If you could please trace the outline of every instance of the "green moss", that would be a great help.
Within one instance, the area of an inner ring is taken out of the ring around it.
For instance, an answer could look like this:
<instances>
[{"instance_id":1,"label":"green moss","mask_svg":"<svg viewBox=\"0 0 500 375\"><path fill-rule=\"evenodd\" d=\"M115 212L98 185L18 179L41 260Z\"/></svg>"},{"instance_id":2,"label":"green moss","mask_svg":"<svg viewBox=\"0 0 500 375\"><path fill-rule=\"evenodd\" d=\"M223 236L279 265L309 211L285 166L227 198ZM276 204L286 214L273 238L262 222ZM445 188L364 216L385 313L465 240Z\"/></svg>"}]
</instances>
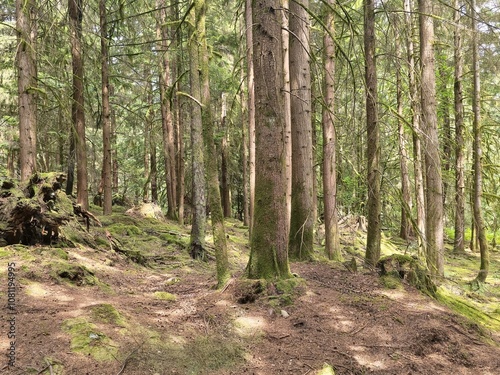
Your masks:
<instances>
[{"instance_id":1,"label":"green moss","mask_svg":"<svg viewBox=\"0 0 500 375\"><path fill-rule=\"evenodd\" d=\"M59 261L55 262L51 262L48 266L52 269L51 276L54 278L61 280L61 279L71 283L79 286L84 285L94 285L98 284L98 279L93 272L88 269L85 266Z\"/></svg>"},{"instance_id":2,"label":"green moss","mask_svg":"<svg viewBox=\"0 0 500 375\"><path fill-rule=\"evenodd\" d=\"M317 375L336 375L332 366L326 363L325 362L322 369L315 372L314 374Z\"/></svg>"},{"instance_id":3,"label":"green moss","mask_svg":"<svg viewBox=\"0 0 500 375\"><path fill-rule=\"evenodd\" d=\"M109 304L99 304L91 306L91 316L92 320L97 322L104 323L113 324L119 326L125 326L125 320L119 312L115 309L113 305Z\"/></svg>"},{"instance_id":4,"label":"green moss","mask_svg":"<svg viewBox=\"0 0 500 375\"><path fill-rule=\"evenodd\" d=\"M129 225L120 223L116 223L108 227L109 232L112 234L120 236L127 236L142 235L143 231L135 225Z\"/></svg>"},{"instance_id":5,"label":"green moss","mask_svg":"<svg viewBox=\"0 0 500 375\"><path fill-rule=\"evenodd\" d=\"M392 275L385 275L380 277L380 280L382 284L385 288L392 289L403 289L403 286L399 277L396 277Z\"/></svg>"},{"instance_id":6,"label":"green moss","mask_svg":"<svg viewBox=\"0 0 500 375\"><path fill-rule=\"evenodd\" d=\"M97 329L97 327L93 324L88 322L85 318L79 317L80 318L69 319L63 322L62 329L71 336L71 351L91 356L98 361L116 361L116 357L118 353L117 344Z\"/></svg>"},{"instance_id":7,"label":"green moss","mask_svg":"<svg viewBox=\"0 0 500 375\"><path fill-rule=\"evenodd\" d=\"M443 287L439 287L436 294L436 299L440 302L444 304L457 313L465 317L471 321L471 324L479 324L485 328L500 332L500 319L497 318L480 310L480 308L474 305L474 303L453 294Z\"/></svg>"},{"instance_id":8,"label":"green moss","mask_svg":"<svg viewBox=\"0 0 500 375\"><path fill-rule=\"evenodd\" d=\"M177 297L173 294L166 292L165 292L158 291L154 293L154 296L156 299L170 301L176 301Z\"/></svg>"}]
</instances>

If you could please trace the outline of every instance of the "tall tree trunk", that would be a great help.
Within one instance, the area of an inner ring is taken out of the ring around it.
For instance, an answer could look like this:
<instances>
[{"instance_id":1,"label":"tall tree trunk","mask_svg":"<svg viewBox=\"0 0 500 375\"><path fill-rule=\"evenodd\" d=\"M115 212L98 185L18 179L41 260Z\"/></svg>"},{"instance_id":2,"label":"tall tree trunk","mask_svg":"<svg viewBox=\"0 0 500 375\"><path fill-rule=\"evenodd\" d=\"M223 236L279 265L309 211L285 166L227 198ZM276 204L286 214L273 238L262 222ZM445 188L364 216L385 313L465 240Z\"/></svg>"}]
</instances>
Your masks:
<instances>
[{"instance_id":1,"label":"tall tree trunk","mask_svg":"<svg viewBox=\"0 0 500 375\"><path fill-rule=\"evenodd\" d=\"M170 80L170 64L168 52L168 42L169 38L167 25L166 10L166 0L159 0L160 18L157 28L157 34L159 35L161 56L160 69L160 90L162 123L163 147L165 166L167 194L167 217L171 219L176 219L177 211L177 177L174 132L172 114L170 102L170 98L168 94L168 87Z\"/></svg>"},{"instance_id":2,"label":"tall tree trunk","mask_svg":"<svg viewBox=\"0 0 500 375\"><path fill-rule=\"evenodd\" d=\"M247 226L250 224L249 213L249 187L248 162L249 164L248 155L249 148L248 141L248 127L246 126L245 119L248 119L248 100L245 96L245 90L240 90L240 99L242 108L241 113L242 119L241 123L243 124L242 129L242 144L241 149L242 157L241 155L242 160L243 200L243 224ZM241 79L242 85L245 85L243 59L241 59ZM248 85L246 85L246 92L248 97Z\"/></svg>"},{"instance_id":3,"label":"tall tree trunk","mask_svg":"<svg viewBox=\"0 0 500 375\"><path fill-rule=\"evenodd\" d=\"M101 67L102 89L103 131L103 168L102 172L103 184L103 215L109 215L112 213L112 167L111 130L110 107L109 78L108 59L109 59L108 46L106 0L99 0L100 19L101 39Z\"/></svg>"},{"instance_id":4,"label":"tall tree trunk","mask_svg":"<svg viewBox=\"0 0 500 375\"><path fill-rule=\"evenodd\" d=\"M423 172L423 161L421 139L422 133L420 123L420 113L419 98L417 82L415 75L416 68L414 47L413 22L412 16L413 12L411 7L410 0L404 0L404 7L406 23L406 28L409 34L407 38L408 67L409 77L409 84L412 112L412 121L411 119L413 133L412 134L413 145L414 167L415 195L415 202L417 214L417 235L419 254L424 255L426 246L425 209L424 179Z\"/></svg>"},{"instance_id":5,"label":"tall tree trunk","mask_svg":"<svg viewBox=\"0 0 500 375\"><path fill-rule=\"evenodd\" d=\"M205 162L207 178L208 194L211 215L212 231L214 240L216 263L218 287L222 287L229 277L230 277L226 237L224 225L224 217L219 187L216 146L214 140L214 118L211 107L211 101L209 75L209 60L205 29L207 6L206 0L195 0L197 42L200 47L199 56L200 64L201 92L203 132L203 139L205 147Z\"/></svg>"},{"instance_id":6,"label":"tall tree trunk","mask_svg":"<svg viewBox=\"0 0 500 375\"><path fill-rule=\"evenodd\" d=\"M309 30L309 16L307 10L309 6L309 0L291 1L290 8L290 83L291 124L292 156L292 175L290 233L289 253L291 258L304 260L312 257L313 248L314 212L314 178L311 109L311 90Z\"/></svg>"},{"instance_id":7,"label":"tall tree trunk","mask_svg":"<svg viewBox=\"0 0 500 375\"><path fill-rule=\"evenodd\" d=\"M28 181L36 170L37 142L36 144L37 128L37 98L36 94L37 90L36 45L35 47L37 30L36 23L36 12L35 8L36 2L33 0L16 0L16 25L18 46L17 51L18 95L19 127L19 140L20 148L19 152L21 181Z\"/></svg>"},{"instance_id":8,"label":"tall tree trunk","mask_svg":"<svg viewBox=\"0 0 500 375\"><path fill-rule=\"evenodd\" d=\"M251 252L247 268L247 275L251 278L285 278L290 277L288 258L288 247L289 225L287 215L283 215L288 211L287 204L286 147L285 143L286 129L283 97L279 89L283 87L283 52L281 28L283 16L277 11L281 5L279 0L257 0L252 3L253 19L252 25L255 48L253 58L255 73L256 117L256 167L255 210L251 242Z\"/></svg>"},{"instance_id":9,"label":"tall tree trunk","mask_svg":"<svg viewBox=\"0 0 500 375\"><path fill-rule=\"evenodd\" d=\"M396 92L397 108L398 140L401 175L401 208L400 231L400 237L408 242L412 234L411 217L412 203L409 174L408 169L408 161L409 159L407 147L407 141L404 127L403 116L403 102L401 64L401 50L400 39L397 34L399 31L399 22L395 16L393 20L393 25L396 55Z\"/></svg>"},{"instance_id":10,"label":"tall tree trunk","mask_svg":"<svg viewBox=\"0 0 500 375\"><path fill-rule=\"evenodd\" d=\"M158 203L158 181L157 160L156 139L154 131L152 132L153 136L151 137L150 150L150 168L151 172L150 173L151 195L151 199L153 203Z\"/></svg>"},{"instance_id":11,"label":"tall tree trunk","mask_svg":"<svg viewBox=\"0 0 500 375\"><path fill-rule=\"evenodd\" d=\"M480 265L480 270L476 279L479 282L485 282L489 271L489 251L486 236L481 204L482 198L482 132L481 117L480 88L479 43L477 23L476 0L471 0L470 4L473 34L472 51L473 66L472 70L473 74L473 96L472 100L473 118L473 133L474 137L473 148L473 168L474 172L473 195L473 209L481 260Z\"/></svg>"},{"instance_id":12,"label":"tall tree trunk","mask_svg":"<svg viewBox=\"0 0 500 375\"><path fill-rule=\"evenodd\" d=\"M375 49L375 21L374 0L365 0L364 5L365 18L364 29L365 59L366 101L367 150L368 191L367 210L367 241L365 259L367 264L374 266L380 258L381 236L381 200L380 191L381 187L380 144L380 135L377 104L377 77Z\"/></svg>"},{"instance_id":13,"label":"tall tree trunk","mask_svg":"<svg viewBox=\"0 0 500 375\"><path fill-rule=\"evenodd\" d=\"M323 13L325 18L324 23L326 31L323 38L324 50L324 66L323 91L325 103L322 109L323 149L323 183L325 235L325 252L329 259L340 261L342 260L342 255L340 249L340 240L338 224L336 175L337 171L336 156L336 147L337 141L334 121L335 105L335 44L334 40L335 34L334 14L331 9L335 9L336 4L336 0L329 0L324 7Z\"/></svg>"},{"instance_id":14,"label":"tall tree trunk","mask_svg":"<svg viewBox=\"0 0 500 375\"><path fill-rule=\"evenodd\" d=\"M463 73L462 38L462 34L460 28L461 15L459 1L454 0L454 21L455 25L454 36L454 58L455 62L454 67L454 97L455 119L455 190L454 247L453 251L456 253L465 253L465 207L466 203L465 192L465 159L464 150L465 146L464 135L464 113L462 81Z\"/></svg>"},{"instance_id":15,"label":"tall tree trunk","mask_svg":"<svg viewBox=\"0 0 500 375\"><path fill-rule=\"evenodd\" d=\"M433 13L432 0L419 0L420 40L421 75L421 97L422 119L425 136L424 141L424 146L426 173L426 228L427 250L426 257L428 268L433 276L443 276L444 272L443 213L443 200L440 151L438 135L436 101L435 63L433 46L435 42L434 38Z\"/></svg>"},{"instance_id":16,"label":"tall tree trunk","mask_svg":"<svg viewBox=\"0 0 500 375\"><path fill-rule=\"evenodd\" d=\"M252 0L245 0L246 43L247 75L248 105L248 122L249 156L249 169L248 173L249 177L249 235L251 239L254 220L255 200L255 187L256 159L255 155L256 141L255 127L256 119L254 77L255 79L253 57L254 53L253 32L253 17Z\"/></svg>"},{"instance_id":17,"label":"tall tree trunk","mask_svg":"<svg viewBox=\"0 0 500 375\"><path fill-rule=\"evenodd\" d=\"M229 138L227 129L226 118L227 107L226 98L227 94L223 92L222 96L221 119L221 130L223 135L221 142L221 188L222 204L224 217L231 218L231 191L229 181Z\"/></svg>"},{"instance_id":18,"label":"tall tree trunk","mask_svg":"<svg viewBox=\"0 0 500 375\"><path fill-rule=\"evenodd\" d=\"M180 97L176 94L180 91L179 74L182 64L182 54L177 52L172 68L172 81L175 82L173 86L174 93L172 95L172 99L174 119L174 128L176 136L176 145L175 149L176 157L176 176L177 180L176 191L178 217L178 221L182 226L184 223L184 206L185 184L184 177L185 173L184 144L184 128L183 119L181 115L181 102ZM172 37L171 44L171 48L180 49L182 44L182 35L176 23L172 23L170 31ZM173 20L179 20L179 2L176 0L171 0L171 16Z\"/></svg>"},{"instance_id":19,"label":"tall tree trunk","mask_svg":"<svg viewBox=\"0 0 500 375\"><path fill-rule=\"evenodd\" d=\"M206 216L205 173L202 115L201 89L199 55L198 44L199 43L197 19L195 5L191 10L189 15L190 25L189 51L190 63L190 68L189 72L191 89L191 127L190 131L191 143L192 187L192 201L193 207L192 218L191 235L189 248L191 256L196 259L206 259L205 238Z\"/></svg>"},{"instance_id":20,"label":"tall tree trunk","mask_svg":"<svg viewBox=\"0 0 500 375\"><path fill-rule=\"evenodd\" d=\"M72 66L73 72L72 76L73 80L72 111L72 123L75 130L75 150L77 166L77 202L84 210L88 209L88 180L87 153L85 129L84 94L84 89L83 82L84 76L82 46L82 29L83 7L83 0L68 0L68 6L70 22Z\"/></svg>"},{"instance_id":21,"label":"tall tree trunk","mask_svg":"<svg viewBox=\"0 0 500 375\"><path fill-rule=\"evenodd\" d=\"M290 70L290 41L289 20L290 16L289 5L289 0L281 0L281 6L282 24L281 28L282 48L283 50L282 57L283 66L282 71L283 83L281 93L283 97L285 128L285 134L284 138L285 142L285 164L287 184L287 190L286 195L287 199L286 206L287 210L286 213L288 222L290 223L291 213L292 170L292 162L291 158L292 152L291 117L291 93Z\"/></svg>"}]
</instances>

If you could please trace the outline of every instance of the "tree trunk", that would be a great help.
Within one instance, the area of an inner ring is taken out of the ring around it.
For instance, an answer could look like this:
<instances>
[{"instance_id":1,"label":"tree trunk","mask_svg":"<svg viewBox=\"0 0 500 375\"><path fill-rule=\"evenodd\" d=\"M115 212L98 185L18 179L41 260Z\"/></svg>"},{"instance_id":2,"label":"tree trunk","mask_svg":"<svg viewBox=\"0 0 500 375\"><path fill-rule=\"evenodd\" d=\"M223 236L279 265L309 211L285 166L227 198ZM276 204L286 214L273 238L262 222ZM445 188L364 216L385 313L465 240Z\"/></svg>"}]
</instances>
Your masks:
<instances>
[{"instance_id":1,"label":"tree trunk","mask_svg":"<svg viewBox=\"0 0 500 375\"><path fill-rule=\"evenodd\" d=\"M396 54L396 88L398 136L399 153L399 157L401 173L401 208L400 231L400 237L408 242L412 235L411 217L412 203L410 187L410 182L407 161L408 163L409 157L407 147L407 142L403 120L403 101L401 69L401 65L399 63L401 60L401 48L399 36L397 35L399 23L395 18L393 26Z\"/></svg>"},{"instance_id":2,"label":"tree trunk","mask_svg":"<svg viewBox=\"0 0 500 375\"><path fill-rule=\"evenodd\" d=\"M285 171L287 182L287 187L286 196L287 200L286 205L287 210L286 213L288 222L290 223L291 213L292 170L291 159L292 150L291 119L291 93L290 70L290 41L289 20L290 16L289 5L289 0L280 0L281 4L282 25L281 26L282 50L283 48L282 58L283 66L282 71L283 83L281 93L283 97L285 129L285 134L284 138L285 144Z\"/></svg>"},{"instance_id":3,"label":"tree trunk","mask_svg":"<svg viewBox=\"0 0 500 375\"><path fill-rule=\"evenodd\" d=\"M37 142L36 144L37 128L37 78L36 55L36 48L35 44L37 31L35 1L31 0L16 0L16 19L17 39L18 43L17 52L18 92L19 132L19 152L21 181L26 183L36 170Z\"/></svg>"},{"instance_id":4,"label":"tree trunk","mask_svg":"<svg viewBox=\"0 0 500 375\"><path fill-rule=\"evenodd\" d=\"M223 93L222 96L221 121L222 140L221 141L221 188L222 204L224 217L231 218L231 191L229 181L230 176L229 175L229 138L227 130L226 119L227 106L226 99L227 94Z\"/></svg>"},{"instance_id":5,"label":"tree trunk","mask_svg":"<svg viewBox=\"0 0 500 375\"><path fill-rule=\"evenodd\" d=\"M105 0L99 0L100 19L101 39L101 67L102 89L103 131L103 168L102 172L103 184L103 215L110 215L112 212L112 184L111 131L110 106L109 80L108 57L107 13Z\"/></svg>"},{"instance_id":6,"label":"tree trunk","mask_svg":"<svg viewBox=\"0 0 500 375\"><path fill-rule=\"evenodd\" d=\"M84 210L88 210L88 180L87 157L85 126L84 95L84 87L83 83L84 75L82 49L82 32L83 0L68 0L68 5L71 35L70 39L71 43L73 89L72 102L72 123L75 130L75 150L77 166L77 202Z\"/></svg>"},{"instance_id":7,"label":"tree trunk","mask_svg":"<svg viewBox=\"0 0 500 375\"><path fill-rule=\"evenodd\" d=\"M324 212L325 234L325 252L329 259L338 261L342 261L342 255L340 249L340 240L338 224L336 175L337 171L336 156L336 146L337 142L335 124L334 125L335 102L335 44L334 40L335 32L334 14L331 9L335 9L336 0L330 0L323 10L325 17L324 24L327 31L324 35L323 39L324 49L324 75L323 88L325 103L322 109L323 149L323 180Z\"/></svg>"},{"instance_id":8,"label":"tree trunk","mask_svg":"<svg viewBox=\"0 0 500 375\"><path fill-rule=\"evenodd\" d=\"M251 241L251 253L247 268L248 278L290 278L288 255L289 222L285 214L288 210L287 205L286 147L285 143L286 129L283 97L279 89L283 87L283 52L281 28L283 16L277 11L281 5L279 0L258 0L253 2L253 20L252 25L255 49L254 54L256 109L256 161L255 211Z\"/></svg>"},{"instance_id":9,"label":"tree trunk","mask_svg":"<svg viewBox=\"0 0 500 375\"><path fill-rule=\"evenodd\" d=\"M433 46L435 42L434 38L433 13L432 2L428 0L419 0L420 40L421 75L421 97L422 119L424 131L424 146L426 173L426 214L427 264L432 276L443 276L444 272L443 215L443 199L440 152L438 135L436 101L435 63Z\"/></svg>"},{"instance_id":10,"label":"tree trunk","mask_svg":"<svg viewBox=\"0 0 500 375\"><path fill-rule=\"evenodd\" d=\"M256 142L255 125L256 120L255 115L255 98L254 77L255 79L253 57L254 53L253 32L253 17L252 0L245 0L246 43L247 53L246 51L247 67L248 111L248 128L249 150L249 169L248 173L249 177L249 237L251 237L254 219L255 201L255 179L256 159L255 154Z\"/></svg>"},{"instance_id":11,"label":"tree trunk","mask_svg":"<svg viewBox=\"0 0 500 375\"><path fill-rule=\"evenodd\" d=\"M303 260L311 258L313 250L314 212L314 178L312 132L311 109L311 89L309 31L309 16L307 10L309 6L309 0L291 1L290 8L290 93L291 115L292 164L291 208L289 253L291 258Z\"/></svg>"},{"instance_id":12,"label":"tree trunk","mask_svg":"<svg viewBox=\"0 0 500 375\"><path fill-rule=\"evenodd\" d=\"M160 18L157 28L157 33L161 41L160 46L161 55L160 62L160 92L162 121L163 149L165 164L165 169L167 193L167 217L171 219L176 219L177 211L177 178L175 148L174 133L172 114L169 95L168 94L168 87L170 79L170 64L168 52L168 34L166 12L166 0L159 0Z\"/></svg>"},{"instance_id":13,"label":"tree trunk","mask_svg":"<svg viewBox=\"0 0 500 375\"><path fill-rule=\"evenodd\" d=\"M410 5L410 0L404 0L404 9L406 21L406 27L409 31L409 35L407 39L408 67L409 77L409 84L412 112L412 120L411 120L413 132L412 136L413 144L414 168L415 194L415 200L417 215L417 235L419 254L424 255L426 250L425 206L424 182L423 169L423 162L421 140L422 133L420 123L420 115L419 96L417 88L417 83L415 75L416 68L413 35L413 30L412 9Z\"/></svg>"},{"instance_id":14,"label":"tree trunk","mask_svg":"<svg viewBox=\"0 0 500 375\"><path fill-rule=\"evenodd\" d=\"M471 0L470 6L471 8L472 30L473 31L472 52L473 65L472 69L473 75L473 96L472 100L473 118L473 133L474 137L473 148L473 168L474 172L473 195L473 209L481 260L480 265L480 270L477 276L476 281L485 283L489 270L489 251L486 236L481 204L482 198L482 136L480 92L479 47L477 20L476 4L475 0Z\"/></svg>"},{"instance_id":15,"label":"tree trunk","mask_svg":"<svg viewBox=\"0 0 500 375\"><path fill-rule=\"evenodd\" d=\"M193 207L190 245L189 247L191 256L196 259L206 259L205 240L206 213L205 180L205 172L202 115L201 90L199 56L198 43L199 43L197 19L195 5L190 12L189 18L191 26L190 31L189 46L190 68L189 72L191 88L191 127L190 132L191 140L192 188L192 203Z\"/></svg>"},{"instance_id":16,"label":"tree trunk","mask_svg":"<svg viewBox=\"0 0 500 375\"><path fill-rule=\"evenodd\" d=\"M249 215L249 187L248 162L249 164L248 155L249 148L248 141L248 128L245 123L245 119L248 119L248 100L245 96L245 90L240 90L240 99L242 107L241 113L242 117L242 144L241 149L242 157L242 175L243 185L242 189L243 193L243 225L249 226L250 222ZM243 58L241 61L241 81L243 85L245 84L244 75ZM246 92L248 98L248 85L246 85Z\"/></svg>"},{"instance_id":17,"label":"tree trunk","mask_svg":"<svg viewBox=\"0 0 500 375\"><path fill-rule=\"evenodd\" d=\"M381 200L380 191L381 187L380 144L380 135L377 104L377 86L375 44L375 23L374 0L365 0L364 5L365 18L364 29L365 59L366 101L367 148L367 161L368 181L367 188L368 192L367 207L367 219L368 223L367 232L367 241L365 259L366 263L373 266L377 263L380 257L381 235Z\"/></svg>"},{"instance_id":18,"label":"tree trunk","mask_svg":"<svg viewBox=\"0 0 500 375\"><path fill-rule=\"evenodd\" d=\"M214 117L211 108L211 101L209 75L209 60L205 29L207 6L206 0L195 0L196 28L197 42L200 47L199 54L199 58L201 85L202 118L203 126L203 139L205 147L205 162L207 178L208 194L209 202L211 213L212 231L214 240L216 263L218 287L222 287L230 276L224 220L219 184L216 146L214 140Z\"/></svg>"},{"instance_id":19,"label":"tree trunk","mask_svg":"<svg viewBox=\"0 0 500 375\"><path fill-rule=\"evenodd\" d=\"M465 159L464 150L465 146L464 135L464 110L462 88L463 67L462 44L462 37L460 29L461 14L458 0L454 0L454 22L456 26L454 32L454 57L455 61L454 68L454 74L455 78L454 89L455 125L455 193L454 242L453 253L465 253L465 207L466 203L465 192Z\"/></svg>"}]
</instances>

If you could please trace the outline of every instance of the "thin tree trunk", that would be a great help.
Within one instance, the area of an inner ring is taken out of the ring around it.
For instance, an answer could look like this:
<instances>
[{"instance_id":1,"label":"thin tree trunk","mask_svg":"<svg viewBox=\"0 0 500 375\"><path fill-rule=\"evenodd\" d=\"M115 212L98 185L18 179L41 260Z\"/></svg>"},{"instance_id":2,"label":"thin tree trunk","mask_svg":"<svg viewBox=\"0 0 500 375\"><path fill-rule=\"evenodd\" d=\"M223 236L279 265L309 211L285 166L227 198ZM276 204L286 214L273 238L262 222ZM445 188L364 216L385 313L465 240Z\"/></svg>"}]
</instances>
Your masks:
<instances>
[{"instance_id":1,"label":"thin tree trunk","mask_svg":"<svg viewBox=\"0 0 500 375\"><path fill-rule=\"evenodd\" d=\"M473 96L472 100L473 118L473 133L474 137L473 148L473 167L474 171L473 198L473 209L481 260L480 265L480 270L477 276L476 281L485 283L489 270L489 251L486 236L481 204L482 198L482 133L481 118L480 87L479 44L477 24L476 0L471 0L470 6L471 8L472 30L473 31L472 52L473 66L472 70L473 74Z\"/></svg>"},{"instance_id":2,"label":"thin tree trunk","mask_svg":"<svg viewBox=\"0 0 500 375\"><path fill-rule=\"evenodd\" d=\"M283 83L281 93L283 97L285 128L285 134L284 138L285 142L285 167L287 183L287 187L286 198L287 196L286 211L287 219L290 224L291 216L291 202L292 180L292 162L291 158L292 154L291 116L291 93L290 70L290 41L289 20L290 16L289 5L289 0L281 0L281 10L282 20L281 32L283 55L282 53L283 71Z\"/></svg>"},{"instance_id":3,"label":"thin tree trunk","mask_svg":"<svg viewBox=\"0 0 500 375\"><path fill-rule=\"evenodd\" d=\"M251 237L254 220L255 200L255 187L256 159L255 154L256 150L255 117L255 106L254 71L254 64L253 57L254 53L253 32L253 19L252 0L246 0L245 5L246 42L246 48L247 70L248 108L248 127L249 149L249 216L249 237Z\"/></svg>"},{"instance_id":4,"label":"thin tree trunk","mask_svg":"<svg viewBox=\"0 0 500 375\"><path fill-rule=\"evenodd\" d=\"M401 208L400 231L400 237L408 242L412 234L411 218L412 203L410 187L410 182L408 168L408 161L409 159L407 147L407 142L403 120L403 101L401 69L400 60L401 62L401 49L400 40L397 34L399 23L394 19L393 31L394 30L396 54L396 86L397 114L399 155L401 174Z\"/></svg>"},{"instance_id":5,"label":"thin tree trunk","mask_svg":"<svg viewBox=\"0 0 500 375\"><path fill-rule=\"evenodd\" d=\"M426 173L426 230L427 248L426 259L429 270L433 276L443 276L444 272L443 213L443 199L440 152L438 134L437 121L436 98L435 66L433 46L435 42L434 38L433 13L432 2L428 0L419 0L420 40L421 75L421 97L422 119L425 134L424 145Z\"/></svg>"},{"instance_id":6,"label":"thin tree trunk","mask_svg":"<svg viewBox=\"0 0 500 375\"><path fill-rule=\"evenodd\" d=\"M329 259L340 261L342 260L342 255L340 249L340 240L338 224L336 175L337 171L336 156L336 147L337 141L334 121L335 105L335 41L334 43L335 32L334 13L330 10L335 9L336 0L329 0L327 5L324 6L324 10L325 18L324 23L326 31L323 38L324 50L324 73L323 90L325 99L325 103L322 109L323 147L323 189L325 233L325 252Z\"/></svg>"},{"instance_id":7,"label":"thin tree trunk","mask_svg":"<svg viewBox=\"0 0 500 375\"><path fill-rule=\"evenodd\" d=\"M191 102L191 128L190 132L191 140L192 188L192 201L193 209L190 244L190 253L193 258L198 259L206 259L205 239L206 213L205 181L205 167L203 137L201 90L199 54L198 45L199 41L197 19L195 6L191 9L189 18L191 26L190 29L189 48L190 64Z\"/></svg>"},{"instance_id":8,"label":"thin tree trunk","mask_svg":"<svg viewBox=\"0 0 500 375\"><path fill-rule=\"evenodd\" d=\"M454 89L455 125L455 193L454 244L454 253L465 253L465 207L466 203L465 192L465 159L464 150L465 146L464 137L464 113L462 81L463 73L462 37L460 29L461 13L459 7L459 0L454 0L454 7L455 11L454 16L455 29L454 34L454 56L455 62L454 67L454 74L455 78Z\"/></svg>"},{"instance_id":9,"label":"thin tree trunk","mask_svg":"<svg viewBox=\"0 0 500 375\"><path fill-rule=\"evenodd\" d=\"M290 94L291 116L291 138L292 148L291 165L292 171L290 233L289 253L291 258L303 260L311 258L313 250L314 228L314 181L311 106L311 89L309 31L309 16L307 12L309 5L309 0L291 1L289 22L290 32Z\"/></svg>"},{"instance_id":10,"label":"thin tree trunk","mask_svg":"<svg viewBox=\"0 0 500 375\"><path fill-rule=\"evenodd\" d=\"M37 142L36 143L37 129L37 97L36 95L37 89L36 46L35 45L37 29L36 24L35 0L16 0L16 24L18 45L17 52L18 94L19 128L19 152L21 181L25 182L29 180L36 170Z\"/></svg>"},{"instance_id":11,"label":"thin tree trunk","mask_svg":"<svg viewBox=\"0 0 500 375\"><path fill-rule=\"evenodd\" d=\"M256 117L256 167L255 210L251 241L251 252L247 268L248 278L287 278L291 276L288 261L288 247L289 225L287 214L287 197L288 185L286 173L286 146L285 142L286 130L283 96L279 91L283 86L283 52L281 26L282 22L282 15L276 11L281 5L279 0L259 0L253 2L253 20L252 24L255 51L253 57L255 71Z\"/></svg>"},{"instance_id":12,"label":"thin tree trunk","mask_svg":"<svg viewBox=\"0 0 500 375\"><path fill-rule=\"evenodd\" d=\"M221 142L221 190L222 204L224 217L231 218L231 190L229 184L229 143L226 120L227 105L226 100L226 93L222 93L222 97L221 120L221 130L223 135Z\"/></svg>"},{"instance_id":13,"label":"thin tree trunk","mask_svg":"<svg viewBox=\"0 0 500 375\"><path fill-rule=\"evenodd\" d=\"M249 164L248 155L248 151L249 147L248 142L248 127L246 126L245 119L248 119L248 101L246 96L245 98L245 90L240 90L240 99L242 107L241 113L242 117L242 144L241 148L242 156L242 165L243 195L243 224L248 226L250 222L249 215L249 187L248 162ZM241 61L241 79L242 85L245 85L243 59ZM246 85L247 90L246 91L248 97L248 85Z\"/></svg>"},{"instance_id":14,"label":"thin tree trunk","mask_svg":"<svg viewBox=\"0 0 500 375\"><path fill-rule=\"evenodd\" d=\"M377 85L375 47L375 23L374 0L365 0L364 4L365 18L364 30L365 60L366 100L367 151L368 190L367 211L367 240L365 260L367 264L374 266L380 258L381 236L381 200L380 191L381 187L380 144L380 135L377 104Z\"/></svg>"},{"instance_id":15,"label":"thin tree trunk","mask_svg":"<svg viewBox=\"0 0 500 375\"><path fill-rule=\"evenodd\" d=\"M406 23L406 28L409 33L407 40L408 66L409 76L409 84L412 112L412 121L411 119L413 133L412 135L413 145L414 167L415 195L415 200L417 215L417 235L419 254L424 255L426 251L425 207L424 181L423 170L423 162L421 141L420 116L419 96L417 88L417 83L415 75L416 68L413 35L413 31L412 9L410 4L410 0L404 0L404 7Z\"/></svg>"},{"instance_id":16,"label":"thin tree trunk","mask_svg":"<svg viewBox=\"0 0 500 375\"><path fill-rule=\"evenodd\" d=\"M82 49L82 36L83 0L68 0L69 17L70 19L72 66L73 70L72 123L75 130L75 151L77 166L77 202L83 209L88 210L88 180L87 157L85 126L84 97L84 88L83 83L84 75Z\"/></svg>"},{"instance_id":17,"label":"thin tree trunk","mask_svg":"<svg viewBox=\"0 0 500 375\"><path fill-rule=\"evenodd\" d=\"M101 36L101 68L102 90L103 132L103 169L102 173L103 183L103 215L110 215L112 212L112 167L111 130L109 86L108 49L107 20L106 0L100 0L99 3Z\"/></svg>"},{"instance_id":18,"label":"thin tree trunk","mask_svg":"<svg viewBox=\"0 0 500 375\"><path fill-rule=\"evenodd\" d=\"M159 24L157 26L157 33L161 42L160 41L161 60L160 64L161 68L160 81L160 90L162 123L163 145L167 191L167 217L171 219L176 219L177 211L177 177L173 121L169 95L168 94L168 87L170 80L170 65L167 42L169 38L168 33L166 13L166 0L159 0L160 16Z\"/></svg>"},{"instance_id":19,"label":"thin tree trunk","mask_svg":"<svg viewBox=\"0 0 500 375\"><path fill-rule=\"evenodd\" d=\"M207 6L206 0L195 0L196 25L197 41L200 48L199 52L201 88L202 118L203 126L203 139L205 147L205 162L207 178L208 195L211 214L212 230L215 248L216 263L218 287L222 287L230 276L227 249L227 245L224 224L224 217L219 187L216 146L214 140L214 117L211 108L211 101L209 75L209 60L205 29Z\"/></svg>"}]
</instances>

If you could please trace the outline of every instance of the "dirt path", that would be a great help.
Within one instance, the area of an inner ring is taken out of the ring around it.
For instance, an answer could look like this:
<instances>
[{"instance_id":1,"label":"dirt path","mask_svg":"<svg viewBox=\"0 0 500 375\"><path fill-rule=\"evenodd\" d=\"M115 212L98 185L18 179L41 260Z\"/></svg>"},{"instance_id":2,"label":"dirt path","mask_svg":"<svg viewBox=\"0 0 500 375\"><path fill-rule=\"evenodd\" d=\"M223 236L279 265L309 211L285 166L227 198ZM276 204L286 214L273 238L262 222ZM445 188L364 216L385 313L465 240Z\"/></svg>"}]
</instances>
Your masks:
<instances>
[{"instance_id":1,"label":"dirt path","mask_svg":"<svg viewBox=\"0 0 500 375\"><path fill-rule=\"evenodd\" d=\"M223 293L213 290L214 280L209 269L197 271L186 267L167 271L134 266L115 255L110 263L109 255L86 249L70 249L69 260L92 268L102 284L90 286L74 286L56 279L42 269L36 269L37 260L28 263L17 257L19 286L17 293L16 336L16 367L2 368L6 362L3 357L0 366L1 374L90 374L94 375L199 374L312 374L326 363L330 364L338 374L453 374L500 375L499 336L490 337L498 346L487 345L479 333L478 327L467 322L413 289L391 290L382 288L376 275L349 272L344 268L323 263L301 263L292 265L292 270L307 281L293 305L277 307L267 296L257 296L256 301L242 304L236 280ZM71 330L78 328L79 323L88 328L81 339L101 354L109 354L105 359L96 359L95 353L75 352L76 343ZM9 310L2 304L0 323L0 349L4 354L8 351ZM112 306L117 316L101 316L95 312L102 306ZM155 292L171 293L176 300L157 299ZM7 274L1 272L1 282L6 283Z\"/></svg>"}]
</instances>

